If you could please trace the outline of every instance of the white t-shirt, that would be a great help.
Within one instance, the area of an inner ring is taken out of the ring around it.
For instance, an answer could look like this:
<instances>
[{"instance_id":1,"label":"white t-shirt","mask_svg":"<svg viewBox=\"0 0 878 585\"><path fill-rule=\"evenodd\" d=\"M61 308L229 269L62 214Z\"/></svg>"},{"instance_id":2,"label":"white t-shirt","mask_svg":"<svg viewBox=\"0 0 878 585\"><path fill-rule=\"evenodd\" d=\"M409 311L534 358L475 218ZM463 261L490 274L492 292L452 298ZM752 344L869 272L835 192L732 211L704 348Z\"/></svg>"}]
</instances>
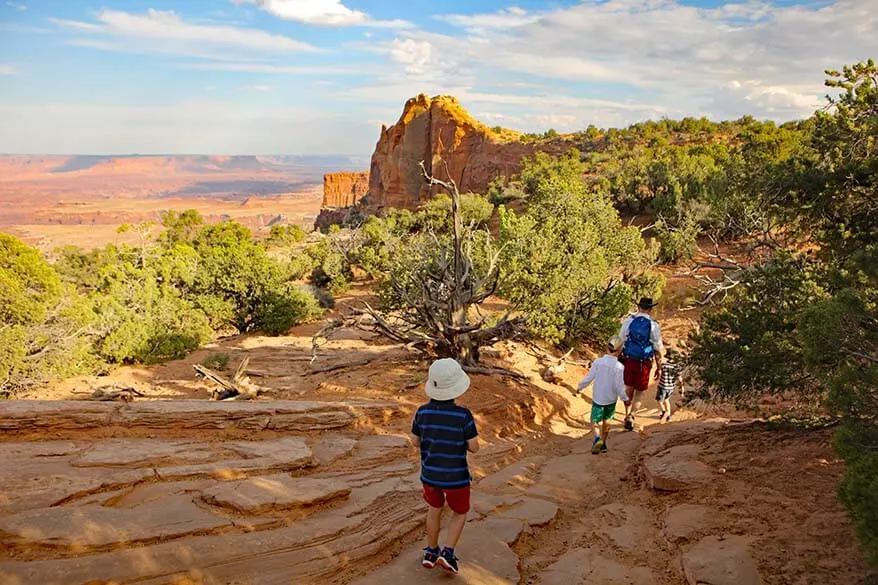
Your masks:
<instances>
[{"instance_id":1,"label":"white t-shirt","mask_svg":"<svg viewBox=\"0 0 878 585\"><path fill-rule=\"evenodd\" d=\"M609 353L594 361L587 375L578 385L580 391L593 382L594 386L592 397L593 403L602 406L607 406L616 403L617 399L628 400L626 393L623 379L624 367L617 357Z\"/></svg>"},{"instance_id":2,"label":"white t-shirt","mask_svg":"<svg viewBox=\"0 0 878 585\"><path fill-rule=\"evenodd\" d=\"M642 316L648 318L651 322L651 326L650 339L654 349L657 354L661 354L664 350L662 342L661 330L659 324L648 314L642 312L638 312L631 315L624 321L620 330L619 336L622 340L623 345L627 340L630 326L635 317Z\"/></svg>"}]
</instances>

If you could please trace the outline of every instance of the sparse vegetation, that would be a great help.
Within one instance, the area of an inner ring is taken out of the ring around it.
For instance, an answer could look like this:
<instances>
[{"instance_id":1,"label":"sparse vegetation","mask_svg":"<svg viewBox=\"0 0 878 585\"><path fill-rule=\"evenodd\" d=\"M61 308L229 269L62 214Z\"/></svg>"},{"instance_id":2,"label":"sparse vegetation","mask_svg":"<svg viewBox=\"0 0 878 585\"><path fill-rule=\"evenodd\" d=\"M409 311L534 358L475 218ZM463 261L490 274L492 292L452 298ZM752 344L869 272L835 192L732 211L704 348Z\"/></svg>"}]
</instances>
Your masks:
<instances>
[{"instance_id":1,"label":"sparse vegetation","mask_svg":"<svg viewBox=\"0 0 878 585\"><path fill-rule=\"evenodd\" d=\"M201 361L201 365L211 369L217 369L221 370L227 367L230 360L229 354L221 352L217 353L212 353Z\"/></svg>"},{"instance_id":2,"label":"sparse vegetation","mask_svg":"<svg viewBox=\"0 0 878 585\"><path fill-rule=\"evenodd\" d=\"M691 358L707 389L716 395L748 403L767 393L800 398L801 406L824 410L839 418L842 427L836 436L836 447L849 465L838 495L847 506L870 559L878 564L878 355L878 152L878 67L871 61L828 73L827 86L841 90L838 98L830 98L832 108L815 114L812 133L804 146L784 150L789 159L768 163L769 168L785 168L783 191L767 188L753 192L752 208L767 210L786 221L786 236L799 244L786 251L772 238L769 259L748 269L727 303L704 315ZM797 251L816 242L816 250L808 254Z\"/></svg>"},{"instance_id":3,"label":"sparse vegetation","mask_svg":"<svg viewBox=\"0 0 878 585\"><path fill-rule=\"evenodd\" d=\"M54 265L48 264L36 250L5 234L0 234L0 313L4 322L0 335L6 349L0 351L0 392L6 394L53 379L93 371L113 364L150 363L181 358L211 338L217 331L234 330L241 332L259 330L272 334L283 333L294 325L314 318L322 313L314 296L293 282L292 263L271 258L244 227L232 222L208 226L195 211L167 213L163 219L165 232L137 247L111 245L89 252L70 247L61 250Z\"/></svg>"}]
</instances>

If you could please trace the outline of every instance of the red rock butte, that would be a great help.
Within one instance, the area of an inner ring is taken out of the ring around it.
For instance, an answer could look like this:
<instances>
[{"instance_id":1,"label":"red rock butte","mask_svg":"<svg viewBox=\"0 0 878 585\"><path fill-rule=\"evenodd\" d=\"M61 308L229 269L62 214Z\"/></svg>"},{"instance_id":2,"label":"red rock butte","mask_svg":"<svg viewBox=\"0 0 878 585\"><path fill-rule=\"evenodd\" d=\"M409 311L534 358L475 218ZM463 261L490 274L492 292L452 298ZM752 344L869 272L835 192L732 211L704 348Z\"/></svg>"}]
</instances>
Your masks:
<instances>
[{"instance_id":1,"label":"red rock butte","mask_svg":"<svg viewBox=\"0 0 878 585\"><path fill-rule=\"evenodd\" d=\"M425 182L419 163L423 161L427 172L440 179L455 181L461 192L484 193L492 181L501 176L510 176L519 173L523 159L541 151L560 154L572 146L564 138L547 142L522 142L520 132L498 128L492 129L474 118L451 96L429 97L422 94L407 101L397 124L383 128L371 159L367 190L362 190L362 175L355 173L328 174L324 179L324 208L333 209L359 204L363 212L374 213L386 208L416 208L438 192L439 187L431 187Z\"/></svg>"}]
</instances>

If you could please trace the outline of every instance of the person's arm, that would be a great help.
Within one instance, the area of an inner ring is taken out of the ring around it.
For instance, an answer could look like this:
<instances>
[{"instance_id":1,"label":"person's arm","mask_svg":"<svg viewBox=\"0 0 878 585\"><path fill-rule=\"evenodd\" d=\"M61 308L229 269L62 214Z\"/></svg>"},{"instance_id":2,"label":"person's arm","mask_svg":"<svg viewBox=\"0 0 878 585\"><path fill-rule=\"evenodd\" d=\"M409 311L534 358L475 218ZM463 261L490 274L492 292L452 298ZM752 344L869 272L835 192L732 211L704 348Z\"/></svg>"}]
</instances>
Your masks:
<instances>
[{"instance_id":1,"label":"person's arm","mask_svg":"<svg viewBox=\"0 0 878 585\"><path fill-rule=\"evenodd\" d=\"M584 389L591 383L592 383L596 375L596 370L593 365L587 374L580 382L577 388L577 392L581 392Z\"/></svg>"},{"instance_id":2,"label":"person's arm","mask_svg":"<svg viewBox=\"0 0 878 585\"><path fill-rule=\"evenodd\" d=\"M413 419L412 424L411 433L413 437L413 444L416 448L420 448L421 444L421 430L417 413Z\"/></svg>"},{"instance_id":3,"label":"person's arm","mask_svg":"<svg viewBox=\"0 0 878 585\"><path fill-rule=\"evenodd\" d=\"M614 377L613 381L614 389L618 397L627 405L630 401L625 388L624 379L624 368L620 367L614 369Z\"/></svg>"},{"instance_id":4,"label":"person's arm","mask_svg":"<svg viewBox=\"0 0 878 585\"><path fill-rule=\"evenodd\" d=\"M654 358L656 368L655 375L656 380L660 379L662 364L662 355L664 351L664 348L662 340L660 326L657 321L652 320L651 331L651 341L655 351Z\"/></svg>"},{"instance_id":5,"label":"person's arm","mask_svg":"<svg viewBox=\"0 0 878 585\"><path fill-rule=\"evenodd\" d=\"M479 451L480 447L478 439L478 433L474 419L471 413L467 411L468 416L465 423L464 432L464 437L466 440L467 450L471 453L476 453Z\"/></svg>"}]
</instances>

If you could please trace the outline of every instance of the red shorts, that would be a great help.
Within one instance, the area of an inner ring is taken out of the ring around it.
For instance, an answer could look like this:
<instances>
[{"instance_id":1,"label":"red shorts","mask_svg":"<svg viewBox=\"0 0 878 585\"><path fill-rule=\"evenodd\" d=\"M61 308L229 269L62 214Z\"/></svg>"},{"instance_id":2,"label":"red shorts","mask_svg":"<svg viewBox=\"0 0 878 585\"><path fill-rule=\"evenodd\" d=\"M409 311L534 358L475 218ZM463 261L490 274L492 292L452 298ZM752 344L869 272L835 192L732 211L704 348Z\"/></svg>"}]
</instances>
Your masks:
<instances>
[{"instance_id":1,"label":"red shorts","mask_svg":"<svg viewBox=\"0 0 878 585\"><path fill-rule=\"evenodd\" d=\"M470 506L470 494L471 490L469 485L460 488L450 489L439 488L423 484L424 499L429 506L440 509L445 505L446 501L450 509L457 514L465 514L469 512Z\"/></svg>"},{"instance_id":2,"label":"red shorts","mask_svg":"<svg viewBox=\"0 0 878 585\"><path fill-rule=\"evenodd\" d=\"M623 376L625 385L633 388L638 391L646 391L650 383L650 375L653 363L651 359L642 361L625 357L624 362L624 372Z\"/></svg>"}]
</instances>

